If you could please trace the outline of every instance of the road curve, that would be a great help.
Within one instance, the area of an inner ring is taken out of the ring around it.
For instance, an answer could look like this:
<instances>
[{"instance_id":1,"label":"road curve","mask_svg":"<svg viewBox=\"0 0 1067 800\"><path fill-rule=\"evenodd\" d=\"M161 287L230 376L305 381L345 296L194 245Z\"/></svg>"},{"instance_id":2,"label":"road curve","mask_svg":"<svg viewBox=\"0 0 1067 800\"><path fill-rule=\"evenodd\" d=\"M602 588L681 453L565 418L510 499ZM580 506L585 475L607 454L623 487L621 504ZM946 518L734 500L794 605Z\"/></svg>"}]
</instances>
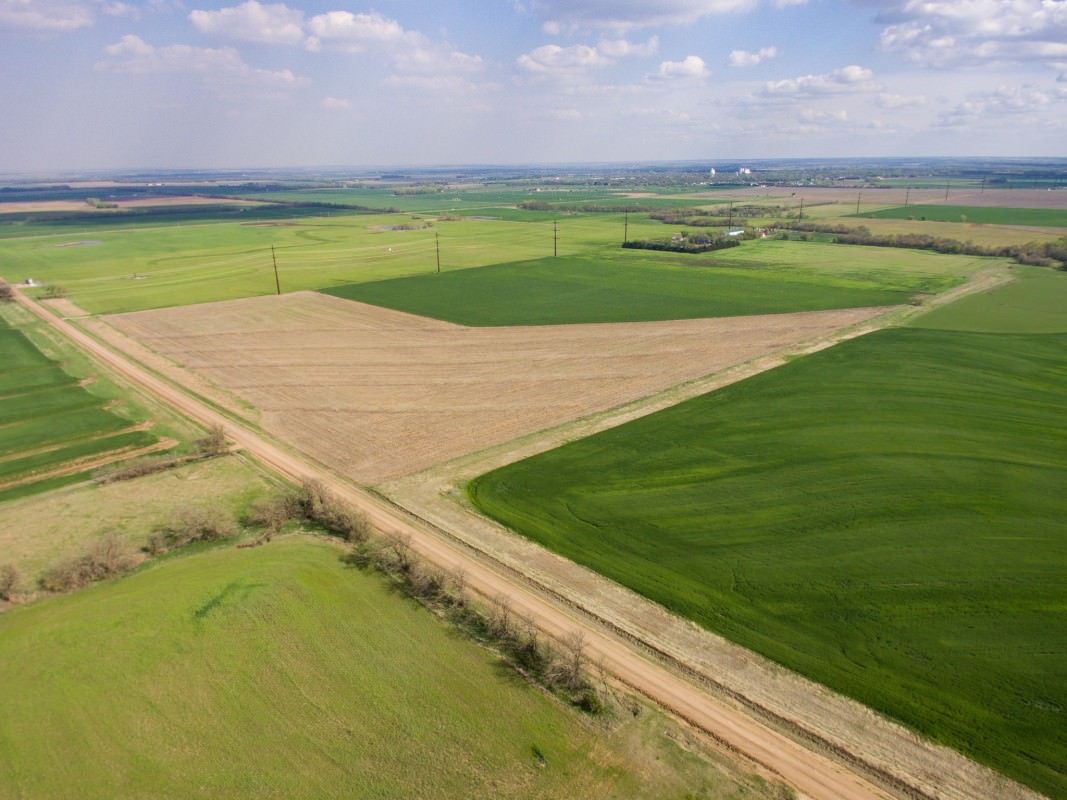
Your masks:
<instances>
[{"instance_id":1,"label":"road curve","mask_svg":"<svg viewBox=\"0 0 1067 800\"><path fill-rule=\"evenodd\" d=\"M377 529L410 537L412 550L443 569L464 571L468 588L487 598L506 597L514 611L532 620L546 634L559 638L577 631L584 634L590 659L602 663L608 673L779 777L802 797L814 800L888 800L893 796L848 767L781 734L746 713L646 657L637 646L618 637L594 621L565 606L527 582L504 571L436 529L383 500L361 490L303 456L283 449L261 434L229 418L106 347L71 324L40 307L16 290L16 301L95 358L159 400L206 426L220 425L230 439L272 469L294 481L317 480L363 512Z\"/></svg>"}]
</instances>

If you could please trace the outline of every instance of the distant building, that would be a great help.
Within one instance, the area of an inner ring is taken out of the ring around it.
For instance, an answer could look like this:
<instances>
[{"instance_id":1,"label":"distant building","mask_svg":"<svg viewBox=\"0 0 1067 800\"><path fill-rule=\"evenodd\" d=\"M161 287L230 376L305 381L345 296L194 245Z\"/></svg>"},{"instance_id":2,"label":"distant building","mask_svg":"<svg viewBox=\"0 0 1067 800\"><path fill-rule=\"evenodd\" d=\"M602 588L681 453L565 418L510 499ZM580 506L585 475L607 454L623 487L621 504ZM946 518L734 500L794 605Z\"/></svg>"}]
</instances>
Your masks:
<instances>
[{"instance_id":1,"label":"distant building","mask_svg":"<svg viewBox=\"0 0 1067 800\"><path fill-rule=\"evenodd\" d=\"M742 166L737 171L737 175L752 175L752 170L748 167Z\"/></svg>"},{"instance_id":2,"label":"distant building","mask_svg":"<svg viewBox=\"0 0 1067 800\"><path fill-rule=\"evenodd\" d=\"M715 177L716 175L716 169L714 168L710 168L709 173L709 177Z\"/></svg>"}]
</instances>

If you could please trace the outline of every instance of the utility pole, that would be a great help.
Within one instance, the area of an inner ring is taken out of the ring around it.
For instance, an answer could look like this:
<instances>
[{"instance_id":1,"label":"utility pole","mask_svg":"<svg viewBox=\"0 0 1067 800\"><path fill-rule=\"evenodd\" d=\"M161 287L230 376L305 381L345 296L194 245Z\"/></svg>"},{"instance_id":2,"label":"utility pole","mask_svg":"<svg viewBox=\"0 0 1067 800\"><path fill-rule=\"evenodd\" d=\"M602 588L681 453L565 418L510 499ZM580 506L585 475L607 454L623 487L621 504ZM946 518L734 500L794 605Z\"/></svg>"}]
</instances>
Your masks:
<instances>
[{"instance_id":1,"label":"utility pole","mask_svg":"<svg viewBox=\"0 0 1067 800\"><path fill-rule=\"evenodd\" d=\"M906 195L905 200L904 207L907 207L909 203L910 193L910 187L909 185L906 189Z\"/></svg>"},{"instance_id":2,"label":"utility pole","mask_svg":"<svg viewBox=\"0 0 1067 800\"><path fill-rule=\"evenodd\" d=\"M862 193L858 191L856 206L856 215L858 216L860 212L860 203L862 195Z\"/></svg>"},{"instance_id":3,"label":"utility pole","mask_svg":"<svg viewBox=\"0 0 1067 800\"><path fill-rule=\"evenodd\" d=\"M276 291L277 295L280 295L280 283L274 245L272 245L272 258L276 283Z\"/></svg>"},{"instance_id":4,"label":"utility pole","mask_svg":"<svg viewBox=\"0 0 1067 800\"><path fill-rule=\"evenodd\" d=\"M628 241L628 212L625 212L624 219L624 240L623 244L625 245Z\"/></svg>"},{"instance_id":5,"label":"utility pole","mask_svg":"<svg viewBox=\"0 0 1067 800\"><path fill-rule=\"evenodd\" d=\"M728 209L728 229L732 229L733 205L733 203L731 202Z\"/></svg>"},{"instance_id":6,"label":"utility pole","mask_svg":"<svg viewBox=\"0 0 1067 800\"><path fill-rule=\"evenodd\" d=\"M949 194L950 182L946 180L945 198L944 198L946 202L949 198Z\"/></svg>"},{"instance_id":7,"label":"utility pole","mask_svg":"<svg viewBox=\"0 0 1067 800\"><path fill-rule=\"evenodd\" d=\"M440 265L440 257L439 234L435 231L435 238L436 260L436 272L439 274L441 270Z\"/></svg>"},{"instance_id":8,"label":"utility pole","mask_svg":"<svg viewBox=\"0 0 1067 800\"><path fill-rule=\"evenodd\" d=\"M980 194L983 194L986 183L986 179L987 178L983 177L981 185Z\"/></svg>"},{"instance_id":9,"label":"utility pole","mask_svg":"<svg viewBox=\"0 0 1067 800\"><path fill-rule=\"evenodd\" d=\"M553 256L557 258L558 252L558 248L557 221L553 220Z\"/></svg>"},{"instance_id":10,"label":"utility pole","mask_svg":"<svg viewBox=\"0 0 1067 800\"><path fill-rule=\"evenodd\" d=\"M801 197L800 202L799 217L797 218L803 220L803 215L804 201L803 197Z\"/></svg>"}]
</instances>

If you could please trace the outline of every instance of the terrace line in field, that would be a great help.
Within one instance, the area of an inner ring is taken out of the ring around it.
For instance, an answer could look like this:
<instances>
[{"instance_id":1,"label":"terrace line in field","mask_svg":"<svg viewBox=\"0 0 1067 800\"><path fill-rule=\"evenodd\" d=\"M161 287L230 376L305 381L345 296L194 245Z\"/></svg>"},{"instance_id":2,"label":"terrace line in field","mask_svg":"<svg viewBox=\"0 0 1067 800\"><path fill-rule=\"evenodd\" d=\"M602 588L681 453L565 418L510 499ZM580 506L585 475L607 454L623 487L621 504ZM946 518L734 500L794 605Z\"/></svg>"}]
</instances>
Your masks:
<instances>
[{"instance_id":1,"label":"terrace line in field","mask_svg":"<svg viewBox=\"0 0 1067 800\"><path fill-rule=\"evenodd\" d=\"M645 323L488 328L468 328L313 293L292 294L107 317L112 325L259 408L263 428L360 482L374 484L640 398L669 387L871 318L885 310L867 308L793 314Z\"/></svg>"}]
</instances>

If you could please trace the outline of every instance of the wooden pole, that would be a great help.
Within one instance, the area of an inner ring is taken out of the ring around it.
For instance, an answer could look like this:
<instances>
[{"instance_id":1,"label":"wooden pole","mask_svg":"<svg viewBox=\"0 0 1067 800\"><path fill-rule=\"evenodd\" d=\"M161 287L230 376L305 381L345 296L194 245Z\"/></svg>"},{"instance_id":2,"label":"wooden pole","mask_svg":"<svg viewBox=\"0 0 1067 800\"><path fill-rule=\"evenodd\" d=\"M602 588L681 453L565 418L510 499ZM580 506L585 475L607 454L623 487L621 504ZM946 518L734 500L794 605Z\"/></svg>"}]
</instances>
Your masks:
<instances>
[{"instance_id":1,"label":"wooden pole","mask_svg":"<svg viewBox=\"0 0 1067 800\"><path fill-rule=\"evenodd\" d=\"M274 245L272 245L272 259L274 268L274 272L276 280L276 291L277 295L280 295L280 283Z\"/></svg>"},{"instance_id":2,"label":"wooden pole","mask_svg":"<svg viewBox=\"0 0 1067 800\"><path fill-rule=\"evenodd\" d=\"M558 254L558 250L557 246L558 242L557 229L557 221L553 220L553 255L555 258Z\"/></svg>"},{"instance_id":3,"label":"wooden pole","mask_svg":"<svg viewBox=\"0 0 1067 800\"><path fill-rule=\"evenodd\" d=\"M436 260L436 272L439 274L441 270L440 261L440 257L439 234L435 231L435 238Z\"/></svg>"}]
</instances>

